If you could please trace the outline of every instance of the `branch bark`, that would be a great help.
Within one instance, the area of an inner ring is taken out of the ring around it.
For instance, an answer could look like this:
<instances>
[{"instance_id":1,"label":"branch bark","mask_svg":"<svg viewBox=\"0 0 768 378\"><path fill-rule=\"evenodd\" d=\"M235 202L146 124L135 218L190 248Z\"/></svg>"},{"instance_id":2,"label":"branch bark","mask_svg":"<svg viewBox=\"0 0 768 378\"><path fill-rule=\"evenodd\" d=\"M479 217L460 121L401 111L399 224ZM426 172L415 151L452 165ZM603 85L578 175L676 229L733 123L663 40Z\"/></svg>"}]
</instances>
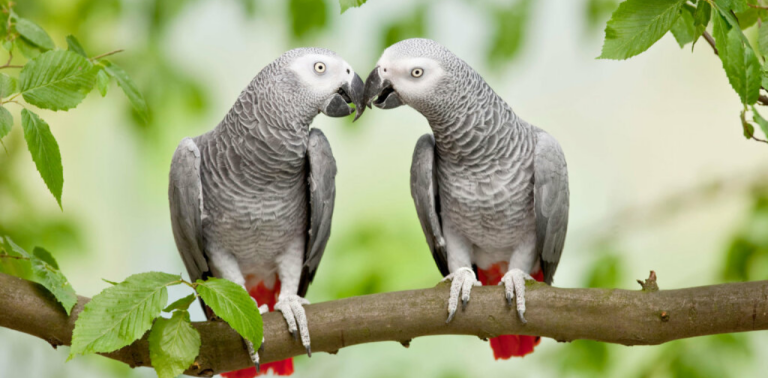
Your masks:
<instances>
[{"instance_id":1,"label":"branch bark","mask_svg":"<svg viewBox=\"0 0 768 378\"><path fill-rule=\"evenodd\" d=\"M473 288L471 300L465 311L461 311L450 324L445 324L449 286L444 284L428 289L375 294L332 301L305 306L311 334L313 351L335 353L342 348L358 344L382 341L397 341L405 345L415 337L435 335L473 335L484 339L503 334L538 335L564 341L587 339L626 345L654 345L678 339L706 335L768 329L768 281L716 285L676 290L646 291L633 291L614 289L573 289L555 288L539 283L527 283L527 322L526 326L516 319L514 308L507 307L501 286ZM0 326L37 336L53 346L70 345L75 320L89 299L81 296L70 317L41 285L0 273ZM190 375L207 376L250 366L250 360L240 336L222 321L193 323L203 339L200 354L195 363L186 373ZM264 314L265 349L261 355L263 363L304 354L303 346L290 336L280 313ZM147 335L130 346L104 355L132 366L150 366Z\"/></svg>"}]
</instances>

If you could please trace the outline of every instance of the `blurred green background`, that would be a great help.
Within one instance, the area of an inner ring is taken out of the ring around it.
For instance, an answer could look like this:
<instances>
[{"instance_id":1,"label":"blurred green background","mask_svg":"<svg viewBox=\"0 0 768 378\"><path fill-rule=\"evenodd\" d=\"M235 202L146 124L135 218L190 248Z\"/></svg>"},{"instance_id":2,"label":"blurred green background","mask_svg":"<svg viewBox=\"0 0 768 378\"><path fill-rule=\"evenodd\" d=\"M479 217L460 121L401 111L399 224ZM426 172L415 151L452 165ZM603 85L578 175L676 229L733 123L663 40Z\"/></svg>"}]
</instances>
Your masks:
<instances>
[{"instance_id":1,"label":"blurred green background","mask_svg":"<svg viewBox=\"0 0 768 378\"><path fill-rule=\"evenodd\" d=\"M741 138L732 111L740 108L718 61L705 44L682 52L670 36L646 53L627 62L598 61L604 25L617 0L483 0L372 0L339 16L339 5L332 0L18 0L17 13L42 25L61 47L67 34L73 34L94 54L121 48L127 50L113 58L133 76L150 104L151 122L142 124L115 86L104 100L93 93L75 110L57 113L42 111L62 149L65 181L62 213L45 187L28 155L19 126L4 141L9 153L0 153L0 230L26 249L38 244L53 252L79 295L93 296L107 285L102 279L121 280L132 274L152 270L183 272L172 237L167 206L167 175L172 154L181 138L214 128L252 77L287 48L318 45L338 52L365 78L385 47L404 38L423 36L438 40L477 69L523 118L549 131L561 142L569 163L572 204L568 239L555 284L564 287L614 287L637 290L636 280L656 269L662 289L768 278L768 148ZM370 293L434 286L440 277L429 253L411 202L408 183L411 152L418 137L430 130L424 119L410 108L386 112L372 109L358 123L319 116L312 126L322 128L330 140L339 168L333 235L307 299L317 302ZM489 346L477 338L444 336L415 339L408 350L395 342L362 345L327 354L296 358L298 377L464 377L483 376L592 377L764 377L768 361L760 356L768 345L768 336L762 332L690 339L655 347L627 347L584 341L563 344L547 339L527 358L494 362ZM81 357L65 364L66 353L30 336L0 328L0 377L154 377L152 369L136 369L96 356ZM203 320L203 314L194 306L193 320ZM187 293L171 290L171 300Z\"/></svg>"}]
</instances>

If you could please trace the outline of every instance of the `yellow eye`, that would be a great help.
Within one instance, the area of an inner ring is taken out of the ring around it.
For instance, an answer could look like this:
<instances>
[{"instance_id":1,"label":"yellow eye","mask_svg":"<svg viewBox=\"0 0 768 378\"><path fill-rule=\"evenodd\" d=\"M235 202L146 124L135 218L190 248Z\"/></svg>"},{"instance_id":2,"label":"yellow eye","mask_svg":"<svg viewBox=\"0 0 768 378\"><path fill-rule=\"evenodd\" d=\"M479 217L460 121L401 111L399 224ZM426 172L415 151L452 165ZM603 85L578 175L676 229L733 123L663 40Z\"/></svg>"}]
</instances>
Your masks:
<instances>
[{"instance_id":1,"label":"yellow eye","mask_svg":"<svg viewBox=\"0 0 768 378\"><path fill-rule=\"evenodd\" d=\"M314 68L317 73L321 73L325 72L326 68L326 66L325 64L321 62L318 62L314 64Z\"/></svg>"},{"instance_id":2,"label":"yellow eye","mask_svg":"<svg viewBox=\"0 0 768 378\"><path fill-rule=\"evenodd\" d=\"M422 76L424 72L422 68L414 68L411 73L412 76L416 78L418 78Z\"/></svg>"}]
</instances>

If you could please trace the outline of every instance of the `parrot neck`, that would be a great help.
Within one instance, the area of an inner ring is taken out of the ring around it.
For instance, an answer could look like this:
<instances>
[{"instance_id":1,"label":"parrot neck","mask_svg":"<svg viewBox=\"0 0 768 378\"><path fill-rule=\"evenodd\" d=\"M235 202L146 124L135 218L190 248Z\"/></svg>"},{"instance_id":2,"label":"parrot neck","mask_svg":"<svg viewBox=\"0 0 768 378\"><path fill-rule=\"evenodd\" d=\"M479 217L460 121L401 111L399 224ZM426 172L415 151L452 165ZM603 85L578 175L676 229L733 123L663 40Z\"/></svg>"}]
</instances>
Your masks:
<instances>
[{"instance_id":1,"label":"parrot neck","mask_svg":"<svg viewBox=\"0 0 768 378\"><path fill-rule=\"evenodd\" d=\"M466 163L470 161L485 161L477 158L492 156L496 158L503 158L507 156L510 148L517 149L521 143L525 144L530 128L526 122L520 119L504 101L482 81L482 85L478 85L461 94L456 96L439 110L422 112L429 122L434 134L437 152L442 158L459 161Z\"/></svg>"}]
</instances>

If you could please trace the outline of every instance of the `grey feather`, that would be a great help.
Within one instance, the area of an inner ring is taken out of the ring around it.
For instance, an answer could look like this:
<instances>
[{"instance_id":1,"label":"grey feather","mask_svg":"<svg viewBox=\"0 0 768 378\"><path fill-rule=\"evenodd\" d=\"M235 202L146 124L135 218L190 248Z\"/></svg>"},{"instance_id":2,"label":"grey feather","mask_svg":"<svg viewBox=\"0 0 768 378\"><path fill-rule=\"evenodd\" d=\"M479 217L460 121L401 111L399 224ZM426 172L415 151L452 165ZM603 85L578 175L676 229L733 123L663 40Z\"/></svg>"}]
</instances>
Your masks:
<instances>
[{"instance_id":1,"label":"grey feather","mask_svg":"<svg viewBox=\"0 0 768 378\"><path fill-rule=\"evenodd\" d=\"M446 246L439 216L439 201L437 193L437 188L435 154L435 142L432 134L424 134L417 142L413 155L411 169L411 192L420 222L428 244L440 273L444 276L449 275Z\"/></svg>"},{"instance_id":2,"label":"grey feather","mask_svg":"<svg viewBox=\"0 0 768 378\"><path fill-rule=\"evenodd\" d=\"M305 296L309 284L313 279L318 267L330 235L332 218L335 200L335 178L337 171L336 165L329 142L320 129L312 129L309 134L309 138L307 150L307 158L309 169L308 185L310 214L309 235L299 287L298 295Z\"/></svg>"},{"instance_id":3,"label":"grey feather","mask_svg":"<svg viewBox=\"0 0 768 378\"><path fill-rule=\"evenodd\" d=\"M541 265L546 283L551 284L562 253L567 230L569 203L568 173L565 158L561 148L557 141L544 131L538 129L536 146L534 152L534 204L536 216L537 250L541 259Z\"/></svg>"},{"instance_id":4,"label":"grey feather","mask_svg":"<svg viewBox=\"0 0 768 378\"><path fill-rule=\"evenodd\" d=\"M202 215L203 203L200 170L201 157L199 149L192 139L186 138L180 142L173 156L170 173L169 196L172 227L175 241L181 256L192 282L206 277L210 272L207 260L203 252L202 229Z\"/></svg>"}]
</instances>

